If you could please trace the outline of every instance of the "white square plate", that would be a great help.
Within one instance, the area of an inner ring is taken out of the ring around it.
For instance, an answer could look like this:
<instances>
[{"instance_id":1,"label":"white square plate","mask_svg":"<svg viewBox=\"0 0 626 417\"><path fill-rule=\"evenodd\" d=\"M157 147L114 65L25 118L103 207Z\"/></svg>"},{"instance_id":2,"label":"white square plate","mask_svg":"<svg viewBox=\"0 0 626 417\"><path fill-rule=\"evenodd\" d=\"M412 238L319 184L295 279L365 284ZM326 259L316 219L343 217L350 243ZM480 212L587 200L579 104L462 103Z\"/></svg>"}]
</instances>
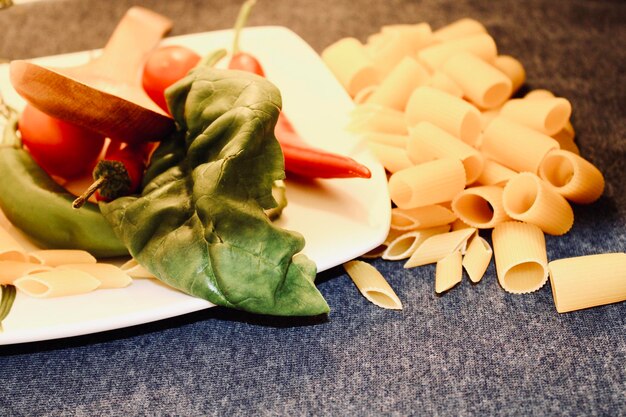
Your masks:
<instances>
[{"instance_id":1,"label":"white square plate","mask_svg":"<svg viewBox=\"0 0 626 417\"><path fill-rule=\"evenodd\" d=\"M306 240L305 253L318 265L318 271L326 270L358 256L378 246L386 238L390 220L390 204L384 170L357 137L345 130L353 103L313 49L295 33L283 27L255 27L245 29L241 37L242 49L254 54L264 66L267 78L278 86L283 96L283 110L305 140L316 147L350 156L369 167L372 172L371 179L339 179L305 182L287 181L288 206L278 223L283 227L302 233ZM163 319L211 307L209 302L186 295L154 280L137 279L125 289L98 290L86 295L61 297L53 299L34 299L18 292L12 311L3 323L4 332L0 333L0 345L59 338L104 331ZM163 43L184 45L203 55L219 48L229 48L232 42L232 31L227 30L166 38ZM99 51L97 50L35 59L40 64L61 67L82 64ZM9 83L8 64L0 67L0 90L8 103L19 109L25 104ZM19 231L12 227L0 211L0 225L10 230L29 250L35 248Z\"/></svg>"}]
</instances>

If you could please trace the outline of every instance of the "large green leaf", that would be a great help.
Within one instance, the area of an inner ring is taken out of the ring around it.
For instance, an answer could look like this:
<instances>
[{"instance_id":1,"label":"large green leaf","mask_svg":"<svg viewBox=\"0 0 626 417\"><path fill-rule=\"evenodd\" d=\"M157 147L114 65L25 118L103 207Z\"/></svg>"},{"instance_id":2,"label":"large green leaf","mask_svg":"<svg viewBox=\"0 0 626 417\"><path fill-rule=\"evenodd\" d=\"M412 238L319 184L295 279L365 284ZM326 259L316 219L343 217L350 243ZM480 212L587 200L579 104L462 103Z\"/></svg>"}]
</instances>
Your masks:
<instances>
[{"instance_id":1,"label":"large green leaf","mask_svg":"<svg viewBox=\"0 0 626 417\"><path fill-rule=\"evenodd\" d=\"M262 314L303 316L327 313L329 308L314 284L316 265L300 252L305 245L301 234L279 228L270 221L264 211L276 204L271 192L273 182L284 177L283 157L273 132L281 105L280 93L269 81L255 75L237 71L198 68L168 90L168 103L180 130L159 146L146 173L143 190L140 196L123 197L101 205L101 209L131 253L139 262L163 281L185 292L208 300L216 304Z\"/></svg>"}]
</instances>

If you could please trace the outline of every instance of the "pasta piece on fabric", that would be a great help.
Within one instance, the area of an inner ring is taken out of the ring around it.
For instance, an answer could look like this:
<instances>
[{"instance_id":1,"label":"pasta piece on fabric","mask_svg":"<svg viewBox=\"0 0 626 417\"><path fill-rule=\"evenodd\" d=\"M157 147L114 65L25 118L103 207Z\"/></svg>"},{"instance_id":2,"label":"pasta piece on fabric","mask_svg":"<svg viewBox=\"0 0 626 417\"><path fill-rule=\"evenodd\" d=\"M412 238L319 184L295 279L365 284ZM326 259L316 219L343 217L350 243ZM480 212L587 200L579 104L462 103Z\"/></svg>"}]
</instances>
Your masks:
<instances>
[{"instance_id":1,"label":"pasta piece on fabric","mask_svg":"<svg viewBox=\"0 0 626 417\"><path fill-rule=\"evenodd\" d=\"M385 279L375 267L363 261L354 260L344 264L344 268L364 297L377 306L388 309L394 309L398 310L402 309L402 304L399 298Z\"/></svg>"}]
</instances>

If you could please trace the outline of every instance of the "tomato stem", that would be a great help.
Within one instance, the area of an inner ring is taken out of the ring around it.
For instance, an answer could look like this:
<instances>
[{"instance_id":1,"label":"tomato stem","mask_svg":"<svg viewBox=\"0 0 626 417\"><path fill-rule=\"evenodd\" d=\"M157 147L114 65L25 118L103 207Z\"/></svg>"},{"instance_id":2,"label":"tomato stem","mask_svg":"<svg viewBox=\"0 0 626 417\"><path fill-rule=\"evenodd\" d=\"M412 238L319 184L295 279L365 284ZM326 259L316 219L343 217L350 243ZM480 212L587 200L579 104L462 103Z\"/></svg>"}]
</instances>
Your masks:
<instances>
[{"instance_id":1,"label":"tomato stem","mask_svg":"<svg viewBox=\"0 0 626 417\"><path fill-rule=\"evenodd\" d=\"M252 8L255 4L257 0L247 0L242 6L237 17L234 28L234 38L233 43L232 54L234 55L239 52L239 42L240 34L247 21L250 14Z\"/></svg>"},{"instance_id":2,"label":"tomato stem","mask_svg":"<svg viewBox=\"0 0 626 417\"><path fill-rule=\"evenodd\" d=\"M94 181L82 194L73 201L72 206L74 209L78 209L82 207L95 192L105 185L107 178L103 176Z\"/></svg>"}]
</instances>

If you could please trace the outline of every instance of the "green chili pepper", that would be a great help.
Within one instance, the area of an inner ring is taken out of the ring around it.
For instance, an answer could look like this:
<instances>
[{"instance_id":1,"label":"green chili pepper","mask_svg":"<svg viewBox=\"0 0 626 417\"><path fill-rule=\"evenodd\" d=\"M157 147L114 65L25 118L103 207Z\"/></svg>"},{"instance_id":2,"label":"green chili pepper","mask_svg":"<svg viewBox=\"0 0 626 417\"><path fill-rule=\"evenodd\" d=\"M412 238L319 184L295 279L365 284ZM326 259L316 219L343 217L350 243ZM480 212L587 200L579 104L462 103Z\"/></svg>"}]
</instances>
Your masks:
<instances>
[{"instance_id":1,"label":"green chili pepper","mask_svg":"<svg viewBox=\"0 0 626 417\"><path fill-rule=\"evenodd\" d=\"M76 198L48 176L48 175L32 158L28 152L20 147L17 131L17 115L14 113L9 115L0 147L0 207L11 223L31 237L38 244L47 248L60 248L83 249L98 257L107 257L127 255L128 251L116 236L108 222L104 219L97 205L90 203L79 211L72 208L72 201Z\"/></svg>"}]
</instances>

